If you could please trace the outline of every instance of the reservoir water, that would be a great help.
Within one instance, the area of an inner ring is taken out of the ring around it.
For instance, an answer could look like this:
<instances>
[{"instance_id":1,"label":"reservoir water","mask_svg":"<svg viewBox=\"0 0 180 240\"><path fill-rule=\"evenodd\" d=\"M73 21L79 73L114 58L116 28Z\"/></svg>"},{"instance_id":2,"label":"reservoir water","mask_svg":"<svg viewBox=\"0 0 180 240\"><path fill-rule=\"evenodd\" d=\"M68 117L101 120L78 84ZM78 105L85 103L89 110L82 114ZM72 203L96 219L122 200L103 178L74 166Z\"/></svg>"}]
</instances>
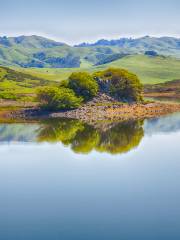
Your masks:
<instances>
[{"instance_id":1,"label":"reservoir water","mask_svg":"<svg viewBox=\"0 0 180 240\"><path fill-rule=\"evenodd\" d=\"M86 124L76 120L63 119L31 123L0 124L0 239L5 240L55 240L59 239L64 240L74 239L83 240L111 240L137 240L167 240L180 240L180 112L164 117L142 121L112 122L105 122L93 124Z\"/></svg>"}]
</instances>

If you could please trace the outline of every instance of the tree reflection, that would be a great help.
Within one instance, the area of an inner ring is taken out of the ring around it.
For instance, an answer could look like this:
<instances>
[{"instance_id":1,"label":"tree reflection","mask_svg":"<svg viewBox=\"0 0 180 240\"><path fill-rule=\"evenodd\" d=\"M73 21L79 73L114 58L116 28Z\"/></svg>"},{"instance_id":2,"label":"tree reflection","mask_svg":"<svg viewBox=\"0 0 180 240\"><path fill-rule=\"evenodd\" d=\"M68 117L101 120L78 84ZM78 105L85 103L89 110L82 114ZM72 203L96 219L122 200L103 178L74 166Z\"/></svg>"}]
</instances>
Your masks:
<instances>
[{"instance_id":1,"label":"tree reflection","mask_svg":"<svg viewBox=\"0 0 180 240\"><path fill-rule=\"evenodd\" d=\"M125 122L119 123L113 127L106 131L101 133L100 141L96 147L96 150L102 152L108 152L112 154L123 153L127 152L136 147L139 145L141 140L144 135L143 127L143 121L128 121L130 122Z\"/></svg>"},{"instance_id":2,"label":"tree reflection","mask_svg":"<svg viewBox=\"0 0 180 240\"><path fill-rule=\"evenodd\" d=\"M129 121L110 124L103 123L96 126L96 124L92 126L78 120L70 119L57 119L55 120L47 120L42 123L40 132L38 136L38 141L41 142L45 141L50 142L61 142L65 145L70 145L72 150L77 153L88 153L94 150L101 152L107 152L112 154L125 153L138 146L140 142L144 135L143 126L143 121Z\"/></svg>"},{"instance_id":3,"label":"tree reflection","mask_svg":"<svg viewBox=\"0 0 180 240\"><path fill-rule=\"evenodd\" d=\"M58 120L54 119L56 120L48 120L43 122L40 132L38 136L38 141L41 142L45 141L50 142L59 142L59 141L66 145L70 145L76 136L78 131L80 131L80 132L84 130L84 124L81 122L76 120L70 119L60 119Z\"/></svg>"},{"instance_id":4,"label":"tree reflection","mask_svg":"<svg viewBox=\"0 0 180 240\"><path fill-rule=\"evenodd\" d=\"M74 152L79 153L88 153L92 151L98 144L99 143L100 135L98 131L94 128L92 126L86 125L85 124L85 128L81 131L77 132L77 134L73 140L72 143L71 147Z\"/></svg>"}]
</instances>

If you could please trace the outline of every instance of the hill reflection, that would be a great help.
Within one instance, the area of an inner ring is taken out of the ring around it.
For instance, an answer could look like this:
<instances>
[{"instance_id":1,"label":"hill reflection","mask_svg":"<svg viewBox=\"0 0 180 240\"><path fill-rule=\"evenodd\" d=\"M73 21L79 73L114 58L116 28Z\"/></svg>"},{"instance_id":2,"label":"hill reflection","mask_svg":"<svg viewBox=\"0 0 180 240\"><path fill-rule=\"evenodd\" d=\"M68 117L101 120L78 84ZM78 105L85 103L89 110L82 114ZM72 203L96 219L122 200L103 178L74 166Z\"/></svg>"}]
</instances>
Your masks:
<instances>
[{"instance_id":1,"label":"hill reflection","mask_svg":"<svg viewBox=\"0 0 180 240\"><path fill-rule=\"evenodd\" d=\"M111 123L112 122L97 123L93 125L89 125L83 122L77 120L71 119L59 119L57 120L48 120L43 122L40 129L37 139L38 142L62 142L65 146L70 146L72 150L76 153L82 153L86 154L91 152L93 150L100 152L105 152L113 154L125 153L138 146L140 143L144 135L143 125L143 121L131 121Z\"/></svg>"}]
</instances>

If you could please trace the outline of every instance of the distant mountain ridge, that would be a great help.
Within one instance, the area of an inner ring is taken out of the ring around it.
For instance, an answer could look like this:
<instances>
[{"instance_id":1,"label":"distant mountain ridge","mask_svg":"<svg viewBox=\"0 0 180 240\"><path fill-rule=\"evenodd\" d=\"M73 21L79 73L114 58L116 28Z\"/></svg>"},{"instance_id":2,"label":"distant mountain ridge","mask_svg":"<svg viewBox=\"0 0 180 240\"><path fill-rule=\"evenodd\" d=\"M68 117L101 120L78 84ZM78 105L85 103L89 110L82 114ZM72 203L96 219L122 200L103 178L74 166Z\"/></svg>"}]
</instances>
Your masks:
<instances>
[{"instance_id":1,"label":"distant mountain ridge","mask_svg":"<svg viewBox=\"0 0 180 240\"><path fill-rule=\"evenodd\" d=\"M27 48L50 48L60 46L66 45L64 43L58 42L39 36L34 35L30 36L25 36L21 35L23 36L13 37L9 37L3 36L5 37L0 37L0 45L4 46L5 47L10 47L18 45Z\"/></svg>"},{"instance_id":2,"label":"distant mountain ridge","mask_svg":"<svg viewBox=\"0 0 180 240\"><path fill-rule=\"evenodd\" d=\"M131 38L123 38L112 40L101 39L94 43L82 43L78 45L72 46L65 43L59 42L39 36L33 35L31 36L7 37L0 37L0 65L7 66L33 67L44 68L78 68L84 66L88 66L100 65L114 61L128 55L141 54L145 54L146 51L150 52L154 51L158 55L171 56L176 58L180 58L180 38L168 37L159 37L161 38L147 36L135 39Z\"/></svg>"},{"instance_id":3,"label":"distant mountain ridge","mask_svg":"<svg viewBox=\"0 0 180 240\"><path fill-rule=\"evenodd\" d=\"M81 43L77 45L74 46L79 47L98 46L110 46L129 47L137 47L141 45L147 48L148 47L153 47L157 45L162 46L163 46L166 44L170 46L170 47L174 47L178 49L180 49L180 38L170 37L157 37L143 36L145 37L137 38L123 38L111 40L103 39L101 39L93 43Z\"/></svg>"}]
</instances>

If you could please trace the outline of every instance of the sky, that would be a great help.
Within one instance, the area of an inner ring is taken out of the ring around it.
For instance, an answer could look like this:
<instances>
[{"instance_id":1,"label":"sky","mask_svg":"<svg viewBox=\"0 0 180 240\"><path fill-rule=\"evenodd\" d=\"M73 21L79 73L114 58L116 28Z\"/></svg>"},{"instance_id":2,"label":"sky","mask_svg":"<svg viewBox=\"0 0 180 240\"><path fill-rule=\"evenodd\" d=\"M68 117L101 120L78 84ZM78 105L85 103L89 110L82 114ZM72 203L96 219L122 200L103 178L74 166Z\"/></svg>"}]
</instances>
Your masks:
<instances>
[{"instance_id":1,"label":"sky","mask_svg":"<svg viewBox=\"0 0 180 240\"><path fill-rule=\"evenodd\" d=\"M122 37L140 37L145 35L156 36L173 36L180 37L180 0L97 0L14 0L0 0L0 7L1 11L0 18L0 36L8 36L31 35L35 34L51 38L60 41L72 44L83 42L92 42L101 38L114 39Z\"/></svg>"}]
</instances>

